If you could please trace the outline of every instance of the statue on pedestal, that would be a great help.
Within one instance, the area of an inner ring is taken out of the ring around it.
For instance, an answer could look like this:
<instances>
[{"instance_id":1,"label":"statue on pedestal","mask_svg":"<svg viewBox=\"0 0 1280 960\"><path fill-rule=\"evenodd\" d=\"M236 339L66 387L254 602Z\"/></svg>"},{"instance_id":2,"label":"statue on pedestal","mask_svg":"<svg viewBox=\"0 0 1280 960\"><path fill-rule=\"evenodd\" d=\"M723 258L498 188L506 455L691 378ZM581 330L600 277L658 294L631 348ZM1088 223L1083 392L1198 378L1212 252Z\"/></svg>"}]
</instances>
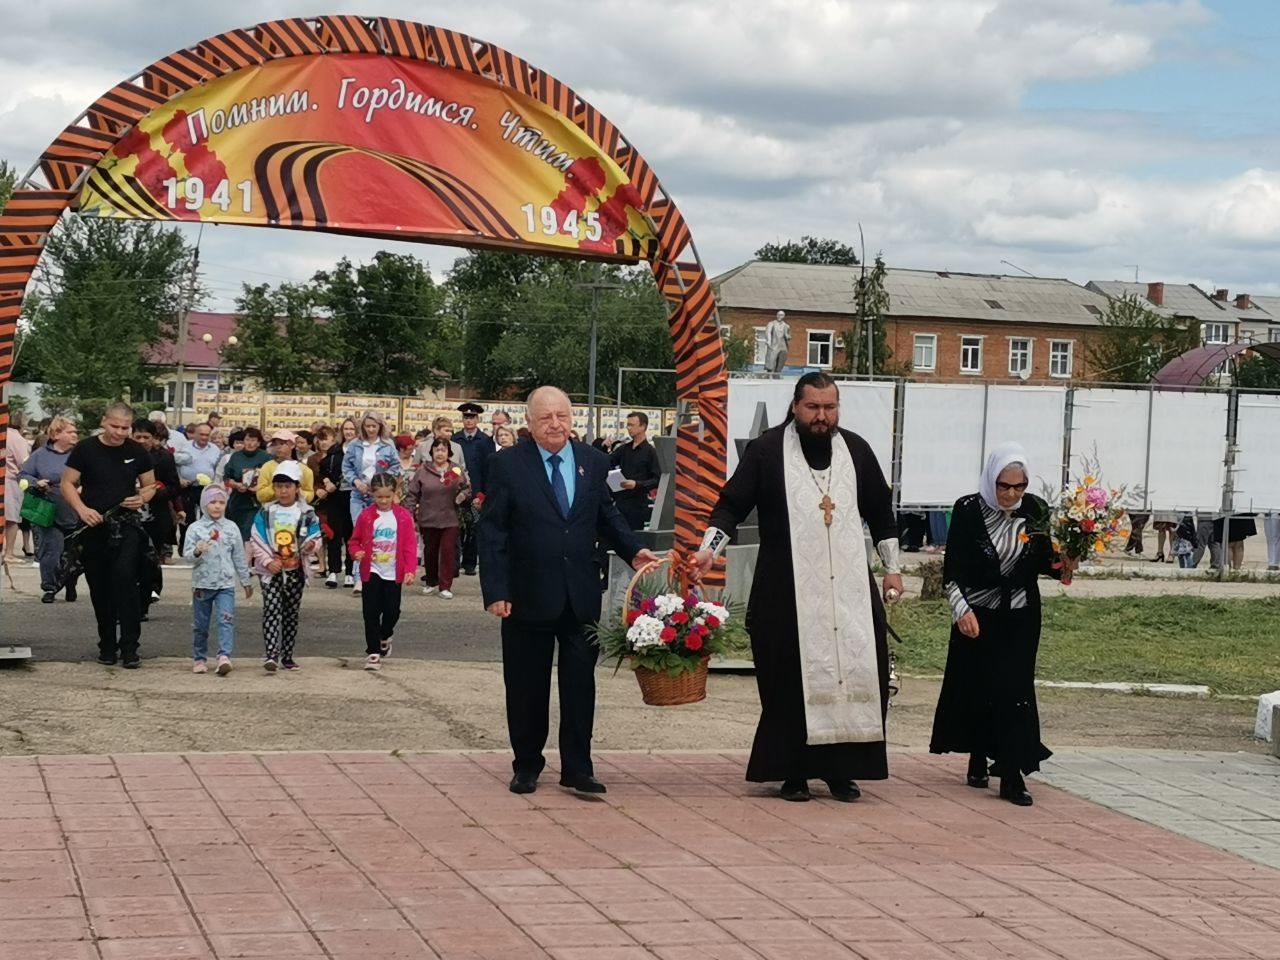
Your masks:
<instances>
[{"instance_id":1,"label":"statue on pedestal","mask_svg":"<svg viewBox=\"0 0 1280 960\"><path fill-rule=\"evenodd\" d=\"M790 327L785 318L785 311L778 310L774 319L767 324L766 329L765 371L772 373L781 373L786 363L791 335Z\"/></svg>"}]
</instances>

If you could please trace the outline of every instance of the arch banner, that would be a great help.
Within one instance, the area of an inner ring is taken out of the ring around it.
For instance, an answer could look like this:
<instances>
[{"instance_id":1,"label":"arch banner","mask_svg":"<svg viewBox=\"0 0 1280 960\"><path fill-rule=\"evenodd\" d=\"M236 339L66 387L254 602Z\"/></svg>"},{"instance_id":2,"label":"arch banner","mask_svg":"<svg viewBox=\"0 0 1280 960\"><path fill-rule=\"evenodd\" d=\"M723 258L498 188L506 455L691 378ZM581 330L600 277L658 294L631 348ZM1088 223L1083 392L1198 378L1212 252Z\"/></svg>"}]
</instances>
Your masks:
<instances>
[{"instance_id":1,"label":"arch banner","mask_svg":"<svg viewBox=\"0 0 1280 960\"><path fill-rule=\"evenodd\" d=\"M619 165L573 122L542 102L478 76L427 62L364 54L335 54L275 61L242 69L192 88L146 115L104 155L87 177L78 199L81 215L154 220L183 220L347 232L453 244L489 244L626 261L648 260L657 254L658 238L639 191Z\"/></svg>"}]
</instances>

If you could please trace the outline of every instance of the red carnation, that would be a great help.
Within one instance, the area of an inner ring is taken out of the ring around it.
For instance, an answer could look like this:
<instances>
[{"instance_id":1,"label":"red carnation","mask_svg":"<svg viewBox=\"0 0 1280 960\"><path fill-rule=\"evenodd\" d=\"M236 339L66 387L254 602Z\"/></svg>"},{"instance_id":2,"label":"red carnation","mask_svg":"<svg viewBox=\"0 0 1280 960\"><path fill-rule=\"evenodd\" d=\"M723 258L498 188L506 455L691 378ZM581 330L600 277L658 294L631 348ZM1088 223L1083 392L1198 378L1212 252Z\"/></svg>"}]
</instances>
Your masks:
<instances>
[{"instance_id":1,"label":"red carnation","mask_svg":"<svg viewBox=\"0 0 1280 960\"><path fill-rule=\"evenodd\" d=\"M1096 525L1094 519L1085 519L1080 522L1080 529L1086 533L1090 533L1094 531Z\"/></svg>"},{"instance_id":2,"label":"red carnation","mask_svg":"<svg viewBox=\"0 0 1280 960\"><path fill-rule=\"evenodd\" d=\"M722 625L720 621L717 617L708 615L705 619L705 623L708 628L713 629L717 628Z\"/></svg>"},{"instance_id":3,"label":"red carnation","mask_svg":"<svg viewBox=\"0 0 1280 960\"><path fill-rule=\"evenodd\" d=\"M635 622L642 614L642 612L638 610L631 610L626 617L626 624L629 626L635 623Z\"/></svg>"},{"instance_id":4,"label":"red carnation","mask_svg":"<svg viewBox=\"0 0 1280 960\"><path fill-rule=\"evenodd\" d=\"M660 634L660 639L665 643L671 643L676 639L677 631L671 627L665 627Z\"/></svg>"},{"instance_id":5,"label":"red carnation","mask_svg":"<svg viewBox=\"0 0 1280 960\"><path fill-rule=\"evenodd\" d=\"M670 616L670 622L673 624L683 624L689 622L689 616L686 612L678 611Z\"/></svg>"},{"instance_id":6,"label":"red carnation","mask_svg":"<svg viewBox=\"0 0 1280 960\"><path fill-rule=\"evenodd\" d=\"M701 649L703 645L703 640L701 634L691 634L685 638L684 644L687 649L692 651L696 651Z\"/></svg>"},{"instance_id":7,"label":"red carnation","mask_svg":"<svg viewBox=\"0 0 1280 960\"><path fill-rule=\"evenodd\" d=\"M479 493L474 495L473 499L473 503L478 507L482 505L485 501L485 493Z\"/></svg>"}]
</instances>

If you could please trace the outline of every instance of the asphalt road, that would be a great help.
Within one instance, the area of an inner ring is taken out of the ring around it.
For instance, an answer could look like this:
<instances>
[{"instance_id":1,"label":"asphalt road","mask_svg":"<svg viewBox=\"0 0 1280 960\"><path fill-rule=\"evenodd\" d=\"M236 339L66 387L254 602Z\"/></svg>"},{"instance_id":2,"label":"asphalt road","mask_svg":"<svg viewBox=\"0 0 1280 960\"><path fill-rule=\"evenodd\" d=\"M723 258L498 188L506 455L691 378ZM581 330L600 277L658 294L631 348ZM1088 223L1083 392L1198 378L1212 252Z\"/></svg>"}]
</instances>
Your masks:
<instances>
[{"instance_id":1,"label":"asphalt road","mask_svg":"<svg viewBox=\"0 0 1280 960\"><path fill-rule=\"evenodd\" d=\"M453 600L422 596L420 586L404 589L401 620L396 632L395 656L429 660L500 661L499 622L482 609L478 577L458 577ZM81 581L78 602L66 604L60 593L54 605L41 604L37 569L26 565L12 567L16 591L5 582L0 593L0 642L31 646L35 659L47 661L80 661L96 659L96 628L87 588ZM328 590L316 579L304 594L296 656L363 656L364 646L360 599L349 589ZM191 656L190 568L182 566L165 567L166 586L162 598L151 607L150 621L142 625L141 657ZM238 658L261 657L261 608L256 586L253 600L238 599L236 650Z\"/></svg>"}]
</instances>

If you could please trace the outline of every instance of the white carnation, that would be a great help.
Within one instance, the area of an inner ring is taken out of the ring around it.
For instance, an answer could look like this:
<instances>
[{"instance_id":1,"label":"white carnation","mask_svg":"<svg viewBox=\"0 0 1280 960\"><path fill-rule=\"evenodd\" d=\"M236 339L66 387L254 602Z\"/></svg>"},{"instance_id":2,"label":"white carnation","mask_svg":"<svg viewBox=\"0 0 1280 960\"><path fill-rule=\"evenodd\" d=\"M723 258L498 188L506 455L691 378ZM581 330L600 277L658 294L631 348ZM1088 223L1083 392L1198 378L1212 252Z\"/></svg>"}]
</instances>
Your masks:
<instances>
[{"instance_id":1,"label":"white carnation","mask_svg":"<svg viewBox=\"0 0 1280 960\"><path fill-rule=\"evenodd\" d=\"M640 651L649 647L662 646L663 642L660 635L665 626L662 621L652 616L646 615L640 615L627 630L627 640L633 650Z\"/></svg>"},{"instance_id":2,"label":"white carnation","mask_svg":"<svg viewBox=\"0 0 1280 960\"><path fill-rule=\"evenodd\" d=\"M698 603L695 609L698 614L702 617L712 616L718 619L722 625L729 619L729 612L724 606L708 601L703 601Z\"/></svg>"},{"instance_id":3,"label":"white carnation","mask_svg":"<svg viewBox=\"0 0 1280 960\"><path fill-rule=\"evenodd\" d=\"M684 609L684 599L674 594L664 594L654 598L657 617L661 619Z\"/></svg>"}]
</instances>

